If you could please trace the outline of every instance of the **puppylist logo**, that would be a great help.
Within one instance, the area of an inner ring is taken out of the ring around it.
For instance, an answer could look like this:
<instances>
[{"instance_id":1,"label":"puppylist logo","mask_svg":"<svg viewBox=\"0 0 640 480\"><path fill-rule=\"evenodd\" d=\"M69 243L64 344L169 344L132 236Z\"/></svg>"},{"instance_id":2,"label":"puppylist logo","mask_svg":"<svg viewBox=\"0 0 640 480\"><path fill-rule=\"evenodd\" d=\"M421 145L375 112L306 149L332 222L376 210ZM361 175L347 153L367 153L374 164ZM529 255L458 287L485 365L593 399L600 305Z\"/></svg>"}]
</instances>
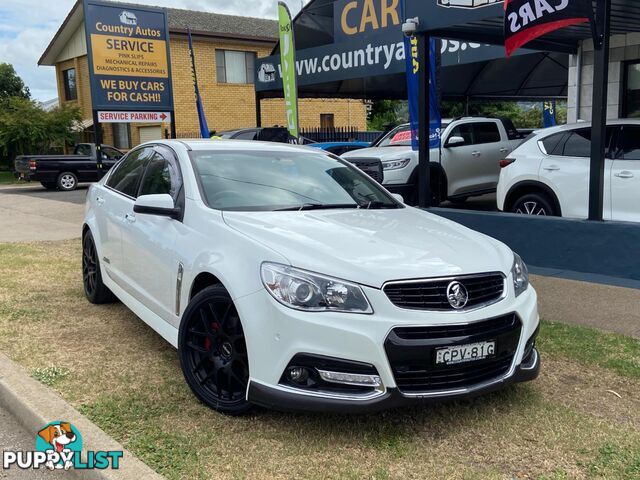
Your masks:
<instances>
[{"instance_id":1,"label":"puppylist logo","mask_svg":"<svg viewBox=\"0 0 640 480\"><path fill-rule=\"evenodd\" d=\"M3 469L17 468L22 470L46 468L50 470L68 470L72 468L80 470L89 469L118 469L123 453L122 451L89 451L83 452L83 443L81 434L70 422L55 421L47 424L36 434L35 451L15 451L7 450L3 451Z\"/></svg>"}]
</instances>

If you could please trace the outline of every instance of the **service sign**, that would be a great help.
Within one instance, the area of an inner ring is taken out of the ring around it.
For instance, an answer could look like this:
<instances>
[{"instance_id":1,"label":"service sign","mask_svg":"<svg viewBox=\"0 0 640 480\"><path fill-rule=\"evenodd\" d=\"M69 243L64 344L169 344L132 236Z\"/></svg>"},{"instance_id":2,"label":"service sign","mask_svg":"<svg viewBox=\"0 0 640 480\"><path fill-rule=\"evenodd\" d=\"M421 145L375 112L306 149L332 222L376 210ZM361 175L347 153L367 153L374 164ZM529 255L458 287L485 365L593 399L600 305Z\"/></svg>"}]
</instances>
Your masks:
<instances>
[{"instance_id":1,"label":"service sign","mask_svg":"<svg viewBox=\"0 0 640 480\"><path fill-rule=\"evenodd\" d=\"M85 27L86 31L93 108L97 110L167 111L173 111L173 99L171 87L170 62L167 20L165 11L157 8L135 7L125 4L107 3L91 0L84 0Z\"/></svg>"},{"instance_id":2,"label":"service sign","mask_svg":"<svg viewBox=\"0 0 640 480\"><path fill-rule=\"evenodd\" d=\"M135 111L98 111L98 119L99 123L167 123L171 121L171 114L167 112Z\"/></svg>"}]
</instances>

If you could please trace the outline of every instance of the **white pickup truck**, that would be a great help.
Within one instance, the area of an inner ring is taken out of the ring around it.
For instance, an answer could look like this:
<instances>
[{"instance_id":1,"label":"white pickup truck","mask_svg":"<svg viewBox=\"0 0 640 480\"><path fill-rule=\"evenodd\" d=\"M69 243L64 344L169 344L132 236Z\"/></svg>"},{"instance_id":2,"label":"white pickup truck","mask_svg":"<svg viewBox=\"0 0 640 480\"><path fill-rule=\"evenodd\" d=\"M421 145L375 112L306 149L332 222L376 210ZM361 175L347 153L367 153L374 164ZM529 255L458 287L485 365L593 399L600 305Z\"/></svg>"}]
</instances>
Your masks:
<instances>
[{"instance_id":1,"label":"white pickup truck","mask_svg":"<svg viewBox=\"0 0 640 480\"><path fill-rule=\"evenodd\" d=\"M482 117L465 117L452 120L442 120L442 148L430 150L431 190L434 204L447 199L457 203L465 202L467 198L496 191L500 170L499 162L503 159L522 142L522 137L509 119ZM410 128L409 123L397 127L375 143L372 147L345 153L341 157L351 160L379 159L382 163L384 176L383 185L392 192L402 194L408 204L417 204L418 162L418 152L411 149Z\"/></svg>"}]
</instances>

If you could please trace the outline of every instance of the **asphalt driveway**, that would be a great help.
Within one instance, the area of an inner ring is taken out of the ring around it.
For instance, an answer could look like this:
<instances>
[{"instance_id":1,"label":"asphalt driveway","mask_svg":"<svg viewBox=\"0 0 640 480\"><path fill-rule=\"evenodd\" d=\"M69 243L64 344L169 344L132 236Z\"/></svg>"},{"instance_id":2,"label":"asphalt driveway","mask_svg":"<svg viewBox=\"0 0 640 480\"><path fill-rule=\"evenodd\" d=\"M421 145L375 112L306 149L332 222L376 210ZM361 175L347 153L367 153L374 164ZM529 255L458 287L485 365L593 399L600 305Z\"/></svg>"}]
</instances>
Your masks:
<instances>
[{"instance_id":1,"label":"asphalt driveway","mask_svg":"<svg viewBox=\"0 0 640 480\"><path fill-rule=\"evenodd\" d=\"M72 192L49 191L38 185L16 186L0 186L0 242L17 242L70 239L79 237L81 233L81 227L84 214L84 204L87 192L87 187L83 186Z\"/></svg>"}]
</instances>

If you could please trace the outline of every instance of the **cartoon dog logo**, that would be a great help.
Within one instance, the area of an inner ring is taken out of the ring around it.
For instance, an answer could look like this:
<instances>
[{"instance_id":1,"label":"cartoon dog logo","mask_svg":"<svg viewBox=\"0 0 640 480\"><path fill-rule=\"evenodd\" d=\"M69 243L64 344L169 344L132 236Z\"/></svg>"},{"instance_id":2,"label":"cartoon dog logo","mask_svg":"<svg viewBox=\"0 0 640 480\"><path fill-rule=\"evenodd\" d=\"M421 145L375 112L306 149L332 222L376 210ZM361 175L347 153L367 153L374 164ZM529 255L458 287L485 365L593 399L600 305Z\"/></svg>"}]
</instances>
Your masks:
<instances>
[{"instance_id":1,"label":"cartoon dog logo","mask_svg":"<svg viewBox=\"0 0 640 480\"><path fill-rule=\"evenodd\" d=\"M122 11L119 17L120 21L122 24L134 26L137 25L137 18L135 14L131 12L126 11Z\"/></svg>"},{"instance_id":2,"label":"cartoon dog logo","mask_svg":"<svg viewBox=\"0 0 640 480\"><path fill-rule=\"evenodd\" d=\"M54 451L59 454L69 454L73 451L68 447L76 441L77 437L70 424L65 422L60 422L56 424L50 424L38 432L38 436L44 440L48 445L52 446ZM53 461L49 460L45 465L51 470L58 468L63 468L68 471L73 466L73 462L70 460L65 460L63 465L61 464L55 465Z\"/></svg>"},{"instance_id":3,"label":"cartoon dog logo","mask_svg":"<svg viewBox=\"0 0 640 480\"><path fill-rule=\"evenodd\" d=\"M258 80L263 83L267 83L275 81L275 75L276 71L272 63L264 63L260 65L258 72Z\"/></svg>"}]
</instances>

